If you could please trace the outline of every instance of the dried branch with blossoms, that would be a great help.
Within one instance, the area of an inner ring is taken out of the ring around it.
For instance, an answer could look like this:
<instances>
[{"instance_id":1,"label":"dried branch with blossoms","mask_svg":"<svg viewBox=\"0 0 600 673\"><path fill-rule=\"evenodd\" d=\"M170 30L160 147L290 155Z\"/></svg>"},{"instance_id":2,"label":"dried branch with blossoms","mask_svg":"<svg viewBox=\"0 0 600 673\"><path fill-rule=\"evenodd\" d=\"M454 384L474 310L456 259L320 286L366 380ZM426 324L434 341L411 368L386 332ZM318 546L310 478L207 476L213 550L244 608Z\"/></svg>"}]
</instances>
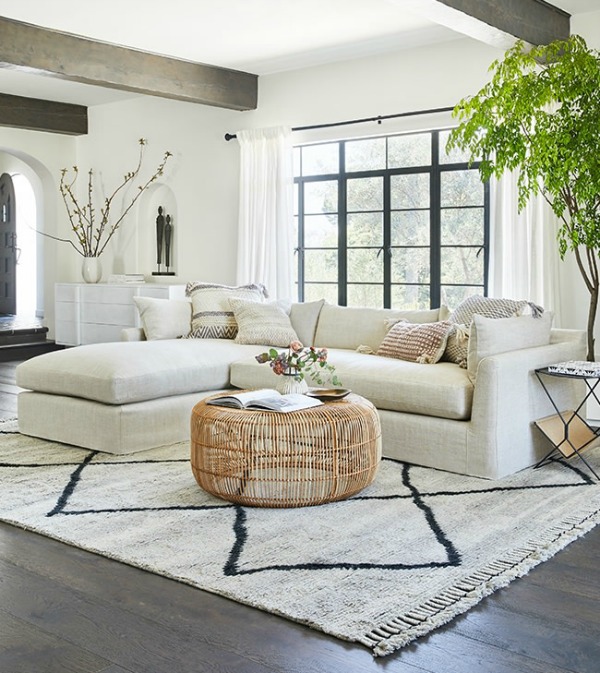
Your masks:
<instances>
[{"instance_id":1,"label":"dried branch with blossoms","mask_svg":"<svg viewBox=\"0 0 600 673\"><path fill-rule=\"evenodd\" d=\"M268 363L275 374L293 376L298 381L303 380L308 373L312 381L319 385L323 384L325 380L330 381L332 385L340 386L341 384L335 372L335 366L327 362L328 353L326 348L318 349L314 347L304 347L300 341L293 341L289 346L287 351L279 351L274 348L255 357L260 364Z\"/></svg>"},{"instance_id":2,"label":"dried branch with blossoms","mask_svg":"<svg viewBox=\"0 0 600 673\"><path fill-rule=\"evenodd\" d=\"M76 241L58 237L42 232L38 232L55 240L69 243L82 257L99 257L102 253L124 219L145 190L162 175L169 159L172 155L170 151L165 152L162 160L152 175L142 184L138 186L135 194L112 224L110 223L111 211L115 198L137 177L141 169L145 147L147 143L146 139L140 138L138 142L140 146L138 162L135 168L125 174L122 182L105 200L100 210L100 217L98 223L94 206L94 174L92 169L88 170L87 201L81 206L75 193L75 187L79 174L78 166L72 166L72 176L67 168L62 169L59 187Z\"/></svg>"}]
</instances>

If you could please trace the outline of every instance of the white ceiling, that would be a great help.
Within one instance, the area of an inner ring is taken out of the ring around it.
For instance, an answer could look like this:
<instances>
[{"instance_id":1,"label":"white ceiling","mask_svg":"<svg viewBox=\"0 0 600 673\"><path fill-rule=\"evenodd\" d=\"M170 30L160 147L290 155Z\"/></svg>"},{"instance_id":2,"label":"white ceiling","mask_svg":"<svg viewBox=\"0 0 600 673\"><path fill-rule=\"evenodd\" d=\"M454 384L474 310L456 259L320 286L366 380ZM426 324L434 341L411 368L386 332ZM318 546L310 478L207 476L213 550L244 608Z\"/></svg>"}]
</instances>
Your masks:
<instances>
[{"instance_id":1,"label":"white ceiling","mask_svg":"<svg viewBox=\"0 0 600 673\"><path fill-rule=\"evenodd\" d=\"M408 11L401 0L167 0L17 0L0 0L0 15L6 17L104 41L199 62L251 72L261 75L456 39L459 34ZM0 92L92 105L129 97L133 94L0 69ZM551 0L553 4L572 14L598 9L598 0Z\"/></svg>"}]
</instances>

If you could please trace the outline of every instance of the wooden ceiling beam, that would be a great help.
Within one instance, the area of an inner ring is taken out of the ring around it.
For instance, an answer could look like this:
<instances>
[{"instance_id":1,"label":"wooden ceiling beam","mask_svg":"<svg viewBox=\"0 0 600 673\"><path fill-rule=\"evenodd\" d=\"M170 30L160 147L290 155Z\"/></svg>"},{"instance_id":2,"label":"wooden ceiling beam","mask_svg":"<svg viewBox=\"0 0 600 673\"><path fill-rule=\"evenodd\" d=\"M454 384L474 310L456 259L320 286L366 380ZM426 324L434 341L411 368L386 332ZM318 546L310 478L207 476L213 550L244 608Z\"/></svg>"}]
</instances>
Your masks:
<instances>
[{"instance_id":1,"label":"wooden ceiling beam","mask_svg":"<svg viewBox=\"0 0 600 673\"><path fill-rule=\"evenodd\" d=\"M0 17L0 66L20 71L57 77L62 79L110 88L236 110L251 110L257 107L257 75L173 58L98 41Z\"/></svg>"},{"instance_id":2,"label":"wooden ceiling beam","mask_svg":"<svg viewBox=\"0 0 600 673\"><path fill-rule=\"evenodd\" d=\"M85 135L88 131L88 123L87 108L83 106L5 94L0 94L0 126L4 126L71 135Z\"/></svg>"},{"instance_id":3,"label":"wooden ceiling beam","mask_svg":"<svg viewBox=\"0 0 600 673\"><path fill-rule=\"evenodd\" d=\"M518 38L531 45L547 44L557 39L566 39L570 34L570 14L543 0L391 0L402 6L435 22L491 45L506 49L512 47Z\"/></svg>"}]
</instances>

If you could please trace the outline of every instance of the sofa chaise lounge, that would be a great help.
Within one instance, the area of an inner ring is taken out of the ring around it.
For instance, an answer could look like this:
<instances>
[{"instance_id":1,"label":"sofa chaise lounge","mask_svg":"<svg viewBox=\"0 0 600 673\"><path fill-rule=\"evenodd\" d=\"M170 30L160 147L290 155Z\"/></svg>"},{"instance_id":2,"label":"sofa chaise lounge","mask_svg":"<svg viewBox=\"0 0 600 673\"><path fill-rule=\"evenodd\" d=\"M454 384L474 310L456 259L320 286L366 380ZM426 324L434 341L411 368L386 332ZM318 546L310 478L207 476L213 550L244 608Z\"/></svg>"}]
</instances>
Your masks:
<instances>
[{"instance_id":1,"label":"sofa chaise lounge","mask_svg":"<svg viewBox=\"0 0 600 673\"><path fill-rule=\"evenodd\" d=\"M414 312L334 306L321 302L291 305L290 321L300 341L329 349L329 360L344 386L372 401L380 412L384 456L412 463L485 478L499 478L536 463L549 449L548 441L532 422L555 412L535 376L534 370L555 362L584 359L585 332L549 328L541 344L521 335L519 318L491 319L473 316L466 369L453 362L424 364L385 357L376 354L390 324L401 319L416 324L434 323L445 317L441 309ZM90 449L122 454L189 439L189 421L192 407L203 397L226 388L276 387L278 380L269 367L258 363L254 357L265 349L264 345L236 343L233 339L144 339L144 330L125 330L124 341L76 347L33 358L17 366L17 384L26 389L18 398L19 424L23 433ZM580 382L556 378L547 383L560 409L575 409L581 398Z\"/></svg>"}]
</instances>

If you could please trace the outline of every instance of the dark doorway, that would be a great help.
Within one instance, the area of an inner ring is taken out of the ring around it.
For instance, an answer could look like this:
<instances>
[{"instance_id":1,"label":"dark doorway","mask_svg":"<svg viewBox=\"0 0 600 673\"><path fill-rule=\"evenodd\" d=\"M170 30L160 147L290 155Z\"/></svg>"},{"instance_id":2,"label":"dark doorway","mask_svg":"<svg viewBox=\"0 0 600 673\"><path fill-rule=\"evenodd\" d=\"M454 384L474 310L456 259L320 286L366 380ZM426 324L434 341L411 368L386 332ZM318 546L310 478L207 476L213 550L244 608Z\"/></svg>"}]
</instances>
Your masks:
<instances>
[{"instance_id":1,"label":"dark doorway","mask_svg":"<svg viewBox=\"0 0 600 673\"><path fill-rule=\"evenodd\" d=\"M14 186L10 175L5 173L0 176L0 314L16 314L16 267L18 252L16 237L16 214Z\"/></svg>"}]
</instances>

